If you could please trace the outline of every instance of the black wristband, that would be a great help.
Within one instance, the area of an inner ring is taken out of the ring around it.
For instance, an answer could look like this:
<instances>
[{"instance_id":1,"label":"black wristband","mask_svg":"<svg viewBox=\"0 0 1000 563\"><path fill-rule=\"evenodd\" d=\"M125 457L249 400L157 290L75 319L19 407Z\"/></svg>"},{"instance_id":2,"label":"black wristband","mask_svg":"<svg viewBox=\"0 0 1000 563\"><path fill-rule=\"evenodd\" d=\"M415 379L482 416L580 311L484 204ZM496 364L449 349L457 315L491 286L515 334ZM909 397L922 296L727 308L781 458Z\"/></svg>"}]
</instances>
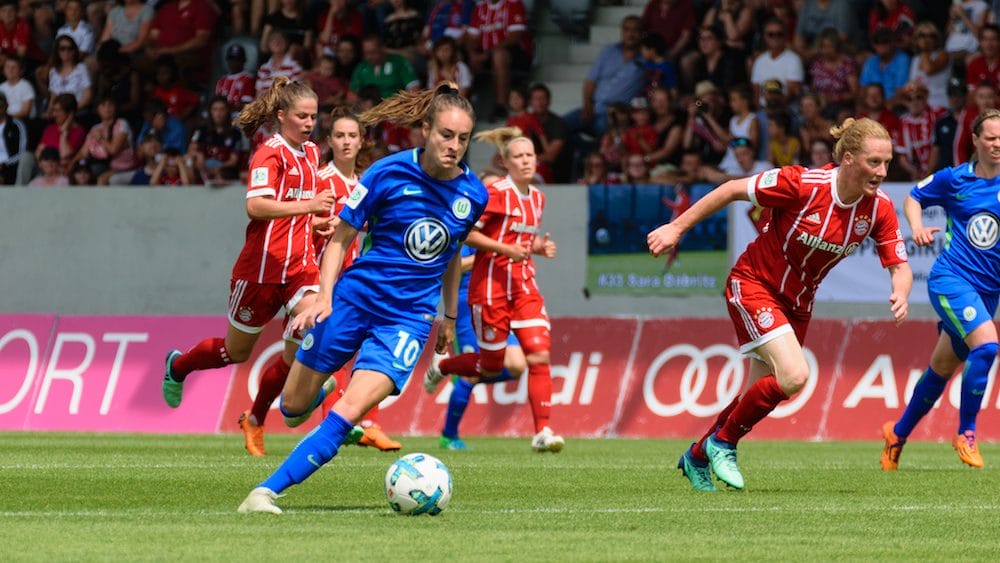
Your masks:
<instances>
[{"instance_id":1,"label":"black wristband","mask_svg":"<svg viewBox=\"0 0 1000 563\"><path fill-rule=\"evenodd\" d=\"M454 321L457 320L457 316L450 316L446 314L443 314L444 318Z\"/></svg>"}]
</instances>

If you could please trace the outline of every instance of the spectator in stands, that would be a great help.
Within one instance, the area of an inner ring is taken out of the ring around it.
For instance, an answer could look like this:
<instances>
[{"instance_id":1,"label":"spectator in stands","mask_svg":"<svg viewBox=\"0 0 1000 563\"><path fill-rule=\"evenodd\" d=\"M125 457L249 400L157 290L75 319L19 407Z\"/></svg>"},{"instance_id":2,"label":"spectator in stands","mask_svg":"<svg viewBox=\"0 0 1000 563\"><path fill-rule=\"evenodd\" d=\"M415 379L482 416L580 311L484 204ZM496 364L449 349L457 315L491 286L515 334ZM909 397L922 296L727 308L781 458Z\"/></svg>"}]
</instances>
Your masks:
<instances>
[{"instance_id":1,"label":"spectator in stands","mask_svg":"<svg viewBox=\"0 0 1000 563\"><path fill-rule=\"evenodd\" d=\"M937 170L954 167L955 163L954 158L955 136L959 128L960 120L963 116L968 95L967 86L958 78L951 78L946 88L949 102L946 113L935 123L933 141L928 166L929 170Z\"/></svg>"},{"instance_id":2,"label":"spectator in stands","mask_svg":"<svg viewBox=\"0 0 1000 563\"><path fill-rule=\"evenodd\" d=\"M169 114L185 122L189 120L197 109L200 101L198 95L184 84L180 79L174 58L168 55L164 55L157 60L155 71L155 82L151 93L152 97L163 102Z\"/></svg>"},{"instance_id":3,"label":"spectator in stands","mask_svg":"<svg viewBox=\"0 0 1000 563\"><path fill-rule=\"evenodd\" d=\"M728 99L731 116L729 120L727 134L723 141L727 142L733 139L742 137L750 140L753 146L758 146L761 138L760 124L754 111L753 94L748 84L742 84L728 91ZM726 164L731 164L735 157L732 147L728 147L722 162ZM724 167L724 164L720 163L720 167Z\"/></svg>"},{"instance_id":4,"label":"spectator in stands","mask_svg":"<svg viewBox=\"0 0 1000 563\"><path fill-rule=\"evenodd\" d=\"M822 104L818 96L814 93L807 93L802 97L800 105L800 116L798 130L798 135L804 147L812 147L815 141L820 140L825 142L832 147L834 140L830 132L833 122L822 115L821 110Z\"/></svg>"},{"instance_id":5,"label":"spectator in stands","mask_svg":"<svg viewBox=\"0 0 1000 563\"><path fill-rule=\"evenodd\" d=\"M181 152L187 147L187 137L184 125L180 120L169 114L164 103L157 99L152 99L146 102L143 113L145 120L140 129L138 137L139 143L151 132L155 132L158 140L164 149L174 149Z\"/></svg>"},{"instance_id":6,"label":"spectator in stands","mask_svg":"<svg viewBox=\"0 0 1000 563\"><path fill-rule=\"evenodd\" d=\"M698 24L694 7L692 0L649 0L641 16L641 23L646 31L660 35L668 47L667 58L675 62L679 62L681 54L687 50Z\"/></svg>"},{"instance_id":7,"label":"spectator in stands","mask_svg":"<svg viewBox=\"0 0 1000 563\"><path fill-rule=\"evenodd\" d=\"M259 47L260 53L270 53L270 46L267 40L275 30L279 32L288 40L288 50L298 55L296 51L302 50L306 53L312 53L314 48L314 34L311 23L307 17L305 0L280 0L278 8L273 10L264 18Z\"/></svg>"},{"instance_id":8,"label":"spectator in stands","mask_svg":"<svg viewBox=\"0 0 1000 563\"><path fill-rule=\"evenodd\" d=\"M767 160L777 167L789 166L795 164L799 164L802 147L800 140L793 132L791 115L786 112L775 112L768 117L768 135L769 141L768 150L769 156Z\"/></svg>"},{"instance_id":9,"label":"spectator in stands","mask_svg":"<svg viewBox=\"0 0 1000 563\"><path fill-rule=\"evenodd\" d=\"M522 135L532 141L536 155L541 153L547 141L539 117L529 110L528 99L528 92L525 88L513 87L508 95L507 105L509 113L505 125L509 127L516 127L520 129ZM536 174L546 183L552 183L552 170L537 157Z\"/></svg>"},{"instance_id":10,"label":"spectator in stands","mask_svg":"<svg viewBox=\"0 0 1000 563\"><path fill-rule=\"evenodd\" d=\"M802 60L795 52L788 48L787 36L782 21L775 19L769 19L763 27L766 49L753 62L751 72L751 81L754 88L755 98L760 104L764 103L762 92L763 83L767 80L774 79L780 80L783 84L787 103L793 103L801 96L803 79L804 74Z\"/></svg>"},{"instance_id":11,"label":"spectator in stands","mask_svg":"<svg viewBox=\"0 0 1000 563\"><path fill-rule=\"evenodd\" d=\"M811 91L819 95L822 105L834 112L841 107L854 107L859 91L858 75L860 71L854 58L843 52L840 33L829 27L818 35L816 56L810 67Z\"/></svg>"},{"instance_id":12,"label":"spectator in stands","mask_svg":"<svg viewBox=\"0 0 1000 563\"><path fill-rule=\"evenodd\" d=\"M23 18L18 17L17 8L17 0L0 0L0 58L17 57L23 61L41 62L45 60L45 53L40 50L33 37L30 23Z\"/></svg>"},{"instance_id":13,"label":"spectator in stands","mask_svg":"<svg viewBox=\"0 0 1000 563\"><path fill-rule=\"evenodd\" d=\"M62 170L68 170L72 162L73 157L77 154L84 142L87 132L76 120L77 102L76 97L72 94L65 93L55 96L49 109L50 122L44 130L40 141L35 151L36 158L41 156L42 151L49 147L57 150L61 160ZM34 161L28 163L33 165Z\"/></svg>"},{"instance_id":14,"label":"spectator in stands","mask_svg":"<svg viewBox=\"0 0 1000 563\"><path fill-rule=\"evenodd\" d=\"M640 53L642 58L644 91L643 95L647 97L657 88L665 88L676 93L678 85L677 71L674 65L666 56L666 45L661 36L655 33L645 33L640 42Z\"/></svg>"},{"instance_id":15,"label":"spectator in stands","mask_svg":"<svg viewBox=\"0 0 1000 563\"><path fill-rule=\"evenodd\" d=\"M491 117L491 121L499 121L507 118L507 110L503 101L507 99L514 71L527 71L531 68L533 53L533 43L531 35L527 28L527 14L523 3L519 0L484 0L475 6L467 31L466 48L469 55L469 63L475 75L490 69L492 74L496 103Z\"/></svg>"},{"instance_id":16,"label":"spectator in stands","mask_svg":"<svg viewBox=\"0 0 1000 563\"><path fill-rule=\"evenodd\" d=\"M95 52L95 36L94 31L90 24L83 20L83 5L82 0L66 0L64 10L65 24L56 31L56 37L63 36L68 36L72 38L76 44L83 58L87 57Z\"/></svg>"},{"instance_id":17,"label":"spectator in stands","mask_svg":"<svg viewBox=\"0 0 1000 563\"><path fill-rule=\"evenodd\" d=\"M158 157L149 180L149 186L190 186L198 183L191 169L191 160L175 149L165 149Z\"/></svg>"},{"instance_id":18,"label":"spectator in stands","mask_svg":"<svg viewBox=\"0 0 1000 563\"><path fill-rule=\"evenodd\" d=\"M418 51L418 45L423 27L423 19L419 11L410 6L407 0L389 0L392 11L387 14L383 23L385 32L383 38L387 52L403 55L415 66L420 66L422 59Z\"/></svg>"},{"instance_id":19,"label":"spectator in stands","mask_svg":"<svg viewBox=\"0 0 1000 563\"><path fill-rule=\"evenodd\" d=\"M817 139L812 142L809 151L809 162L806 168L813 169L820 168L833 162L832 147L830 143L824 139Z\"/></svg>"},{"instance_id":20,"label":"spectator in stands","mask_svg":"<svg viewBox=\"0 0 1000 563\"><path fill-rule=\"evenodd\" d=\"M974 151L972 140L973 124L981 113L997 107L997 87L989 83L982 83L973 90L972 98L973 104L967 104L962 114L962 118L959 122L959 129L956 133L954 162L960 163L969 161Z\"/></svg>"},{"instance_id":21,"label":"spectator in stands","mask_svg":"<svg viewBox=\"0 0 1000 563\"><path fill-rule=\"evenodd\" d=\"M425 57L430 58L433 45L442 37L447 36L457 41L461 40L465 29L470 24L472 11L475 3L471 0L436 0L428 13L425 25L421 33L420 52Z\"/></svg>"},{"instance_id":22,"label":"spectator in stands","mask_svg":"<svg viewBox=\"0 0 1000 563\"><path fill-rule=\"evenodd\" d=\"M643 71L639 61L639 44L642 34L642 22L637 16L627 16L622 20L620 42L606 46L591 67L583 84L583 106L563 116L573 136L582 132L598 138L603 134L607 126L607 112L610 105L616 103L626 103L639 94L642 84ZM579 146L581 141L575 141Z\"/></svg>"},{"instance_id":23,"label":"spectator in stands","mask_svg":"<svg viewBox=\"0 0 1000 563\"><path fill-rule=\"evenodd\" d=\"M921 21L915 28L914 52L911 62L909 77L911 81L917 81L922 83L928 88L929 94L928 102L931 107L948 108L948 101L946 91L948 81L951 75L951 61L947 53L942 49L941 34L935 25L928 21Z\"/></svg>"},{"instance_id":24,"label":"spectator in stands","mask_svg":"<svg viewBox=\"0 0 1000 563\"><path fill-rule=\"evenodd\" d=\"M39 151L38 161L39 173L28 184L29 187L64 187L69 185L68 177L63 173L60 164L60 155L58 150L54 148L48 147Z\"/></svg>"},{"instance_id":25,"label":"spectator in stands","mask_svg":"<svg viewBox=\"0 0 1000 563\"><path fill-rule=\"evenodd\" d=\"M304 74L304 80L316 93L319 107L332 106L342 103L346 95L348 88L347 82L341 79L336 72L337 68L336 58L332 55L324 55L316 61L315 67Z\"/></svg>"},{"instance_id":26,"label":"spectator in stands","mask_svg":"<svg viewBox=\"0 0 1000 563\"><path fill-rule=\"evenodd\" d=\"M750 47L754 30L754 23L753 10L748 0L720 0L711 5L706 12L701 24L703 28L715 28L720 30L722 34L724 45L745 58L750 52Z\"/></svg>"},{"instance_id":27,"label":"spectator in stands","mask_svg":"<svg viewBox=\"0 0 1000 563\"><path fill-rule=\"evenodd\" d=\"M81 161L74 163L74 164L68 174L69 186L93 186L98 185L97 179L92 172L91 168L87 164L86 162Z\"/></svg>"},{"instance_id":28,"label":"spectator in stands","mask_svg":"<svg viewBox=\"0 0 1000 563\"><path fill-rule=\"evenodd\" d=\"M3 71L5 80L0 86L0 92L5 96L5 104L8 105L7 114L12 117L23 120L35 117L35 102L36 96L35 91L31 83L23 79L23 63L18 57L8 57L3 64Z\"/></svg>"},{"instance_id":29,"label":"spectator in stands","mask_svg":"<svg viewBox=\"0 0 1000 563\"><path fill-rule=\"evenodd\" d=\"M211 60L212 35L218 16L217 8L207 0L166 0L159 3L151 25L149 36L150 44L146 49L147 62L149 66L162 55L170 55L174 57L182 74L186 77L199 81L206 81L211 65L206 63Z\"/></svg>"},{"instance_id":30,"label":"spectator in stands","mask_svg":"<svg viewBox=\"0 0 1000 563\"><path fill-rule=\"evenodd\" d=\"M833 28L839 33L845 45L857 45L861 38L860 30L853 11L851 3L843 0L806 0L799 12L795 31L794 48L806 61L811 61L815 55L816 40L822 31L828 28Z\"/></svg>"},{"instance_id":31,"label":"spectator in stands","mask_svg":"<svg viewBox=\"0 0 1000 563\"><path fill-rule=\"evenodd\" d=\"M680 166L650 179L657 183L693 185L700 183L720 184L728 179L727 175L714 166L704 164L700 152L695 150L685 150L680 159Z\"/></svg>"},{"instance_id":32,"label":"spectator in stands","mask_svg":"<svg viewBox=\"0 0 1000 563\"><path fill-rule=\"evenodd\" d=\"M658 135L656 128L652 124L652 113L646 98L636 98L633 102L630 109L631 125L626 129L623 140L624 151L628 156L635 155L642 156L649 169L650 160L645 157L652 153L655 148Z\"/></svg>"},{"instance_id":33,"label":"spectator in stands","mask_svg":"<svg viewBox=\"0 0 1000 563\"><path fill-rule=\"evenodd\" d=\"M907 82L910 68L910 58L908 54L895 46L893 33L886 28L879 28L871 38L871 42L874 53L867 58L862 66L859 80L859 84L863 86L874 84L882 85L884 93L890 107L897 106L896 91Z\"/></svg>"},{"instance_id":34,"label":"spectator in stands","mask_svg":"<svg viewBox=\"0 0 1000 563\"><path fill-rule=\"evenodd\" d=\"M956 62L964 62L968 55L977 51L978 47L977 39L982 26L989 22L990 16L989 6L984 0L965 0L960 3L953 3L950 10L945 49Z\"/></svg>"},{"instance_id":35,"label":"spectator in stands","mask_svg":"<svg viewBox=\"0 0 1000 563\"><path fill-rule=\"evenodd\" d=\"M132 130L127 121L117 114L117 103L113 97L102 98L97 105L97 114L100 121L91 128L82 146L72 159L75 163L83 162L89 168L97 185L108 185L112 174L133 170L135 166L135 157L132 146L134 141Z\"/></svg>"},{"instance_id":36,"label":"spectator in stands","mask_svg":"<svg viewBox=\"0 0 1000 563\"><path fill-rule=\"evenodd\" d=\"M625 154L624 145L625 132L631 125L627 104L621 103L614 103L608 109L607 127L600 141L600 151L608 166L609 170L618 171L622 170L623 162Z\"/></svg>"},{"instance_id":37,"label":"spectator in stands","mask_svg":"<svg viewBox=\"0 0 1000 563\"><path fill-rule=\"evenodd\" d=\"M622 182L620 176L609 172L607 165L602 155L598 152L588 154L584 160L583 175L577 180L577 184L591 185L598 184L617 184Z\"/></svg>"},{"instance_id":38,"label":"spectator in stands","mask_svg":"<svg viewBox=\"0 0 1000 563\"><path fill-rule=\"evenodd\" d=\"M92 102L93 90L89 71L82 61L81 54L74 40L68 36L61 36L56 39L55 47L50 63L47 85L48 109L45 116L51 116L51 108L56 97L63 94L70 94L75 97L78 110L87 110Z\"/></svg>"},{"instance_id":39,"label":"spectator in stands","mask_svg":"<svg viewBox=\"0 0 1000 563\"><path fill-rule=\"evenodd\" d=\"M745 178L768 170L774 168L773 164L767 161L756 159L757 150L749 139L743 137L739 137L732 140L727 144L734 149L735 161L732 165L720 166L721 171L731 178Z\"/></svg>"},{"instance_id":40,"label":"spectator in stands","mask_svg":"<svg viewBox=\"0 0 1000 563\"><path fill-rule=\"evenodd\" d=\"M637 154L627 155L623 169L623 183L630 184L648 184L652 183L649 166L642 157L642 155Z\"/></svg>"},{"instance_id":41,"label":"spectator in stands","mask_svg":"<svg viewBox=\"0 0 1000 563\"><path fill-rule=\"evenodd\" d=\"M647 161L653 169L654 176L658 172L658 168L665 165L672 166L678 164L683 141L684 126L683 119L673 104L673 97L671 92L663 88L658 88L651 93L649 98L652 115L652 123L657 132L657 139L654 150L646 156Z\"/></svg>"},{"instance_id":42,"label":"spectator in stands","mask_svg":"<svg viewBox=\"0 0 1000 563\"><path fill-rule=\"evenodd\" d=\"M551 92L545 84L535 83L529 90L529 104L531 113L539 120L544 134L541 149L536 151L539 168L545 167L551 174L551 182L558 183L568 183L571 179L570 174L571 164L570 159L565 156L567 147L568 131L565 121L559 116L550 110Z\"/></svg>"},{"instance_id":43,"label":"spectator in stands","mask_svg":"<svg viewBox=\"0 0 1000 563\"><path fill-rule=\"evenodd\" d=\"M968 59L965 76L967 85L972 89L981 84L988 83L1000 87L1000 27L994 24L984 24L979 30L979 52Z\"/></svg>"},{"instance_id":44,"label":"spectator in stands","mask_svg":"<svg viewBox=\"0 0 1000 563\"><path fill-rule=\"evenodd\" d=\"M26 128L21 120L11 116L8 112L8 102L6 97L0 92L0 182L4 185L12 185L16 183L17 177L18 164L22 156L26 153L28 137ZM15 59L11 58L7 62Z\"/></svg>"},{"instance_id":45,"label":"spectator in stands","mask_svg":"<svg viewBox=\"0 0 1000 563\"><path fill-rule=\"evenodd\" d=\"M356 67L351 78L349 100L356 100L362 88L369 85L375 85L383 99L391 96L401 90L417 91L421 86L413 68L405 58L399 55L386 53L380 37L372 35L365 38L362 42L362 51L364 60Z\"/></svg>"},{"instance_id":46,"label":"spectator in stands","mask_svg":"<svg viewBox=\"0 0 1000 563\"><path fill-rule=\"evenodd\" d=\"M339 52L341 40L348 36L355 38L364 37L364 24L363 17L349 0L329 0L329 6L320 15L318 19L316 50L315 56L317 57L335 50Z\"/></svg>"},{"instance_id":47,"label":"spectator in stands","mask_svg":"<svg viewBox=\"0 0 1000 563\"><path fill-rule=\"evenodd\" d=\"M98 70L96 76L95 98L100 99L111 97L116 100L119 115L128 120L131 124L136 125L141 121L142 97L142 82L138 72L134 69L127 54L121 52L119 42L114 39L109 39L101 44L98 48L97 54Z\"/></svg>"},{"instance_id":48,"label":"spectator in stands","mask_svg":"<svg viewBox=\"0 0 1000 563\"><path fill-rule=\"evenodd\" d=\"M434 41L431 57L427 64L428 75L427 86L432 88L446 82L451 82L458 86L460 95L468 99L470 97L473 84L473 75L468 66L461 60L457 42L452 36L444 35Z\"/></svg>"},{"instance_id":49,"label":"spectator in stands","mask_svg":"<svg viewBox=\"0 0 1000 563\"><path fill-rule=\"evenodd\" d=\"M932 108L928 106L928 89L920 82L910 81L901 90L901 97L909 110L900 117L901 134L899 139L893 146L899 165L908 175L908 180L919 181L936 170L929 168L935 123L945 114L945 108Z\"/></svg>"},{"instance_id":50,"label":"spectator in stands","mask_svg":"<svg viewBox=\"0 0 1000 563\"><path fill-rule=\"evenodd\" d=\"M352 36L345 36L340 39L336 46L335 56L337 61L337 76L349 84L354 71L360 62L360 44L359 40Z\"/></svg>"},{"instance_id":51,"label":"spectator in stands","mask_svg":"<svg viewBox=\"0 0 1000 563\"><path fill-rule=\"evenodd\" d=\"M728 130L720 124L728 122L728 116L725 112L725 104L719 95L716 87L710 81L704 81L696 84L694 100L687 105L687 119L683 137L683 146L685 151L694 150L700 151L703 162L713 165L720 162L726 152L727 146Z\"/></svg>"},{"instance_id":52,"label":"spectator in stands","mask_svg":"<svg viewBox=\"0 0 1000 563\"><path fill-rule=\"evenodd\" d=\"M874 83L863 86L862 90L862 97L859 101L857 115L859 118L864 117L868 117L882 124L889 133L894 142L898 142L900 131L900 124L897 115L886 106L884 91L881 83Z\"/></svg>"},{"instance_id":53,"label":"spectator in stands","mask_svg":"<svg viewBox=\"0 0 1000 563\"><path fill-rule=\"evenodd\" d=\"M246 52L244 47L234 43L228 47L225 56L228 73L218 79L215 90L215 95L224 96L235 115L245 104L253 101L256 91L256 77L246 70Z\"/></svg>"},{"instance_id":54,"label":"spectator in stands","mask_svg":"<svg viewBox=\"0 0 1000 563\"><path fill-rule=\"evenodd\" d=\"M683 56L682 61L682 66L685 70L684 91L690 91L695 84L702 81L710 81L718 87L727 90L739 84L747 82L747 58L722 43L723 37L720 29L703 27L698 32L698 52Z\"/></svg>"},{"instance_id":55,"label":"spectator in stands","mask_svg":"<svg viewBox=\"0 0 1000 563\"><path fill-rule=\"evenodd\" d=\"M232 124L231 109L224 97L216 96L209 103L209 123L198 128L192 135L187 154L192 159L192 168L197 171L207 184L217 185L238 179L242 160L244 143L242 135Z\"/></svg>"},{"instance_id":56,"label":"spectator in stands","mask_svg":"<svg viewBox=\"0 0 1000 563\"><path fill-rule=\"evenodd\" d=\"M143 0L124 0L122 4L114 6L108 13L106 22L101 35L100 44L112 39L119 42L121 52L130 55L139 52L144 46L149 35L154 15L153 6Z\"/></svg>"},{"instance_id":57,"label":"spectator in stands","mask_svg":"<svg viewBox=\"0 0 1000 563\"><path fill-rule=\"evenodd\" d=\"M110 185L132 185L136 186L149 185L149 180L155 168L155 158L162 150L162 144L158 135L155 131L149 131L139 141L135 152L136 156L136 169L129 171L112 174L109 180Z\"/></svg>"},{"instance_id":58,"label":"spectator in stands","mask_svg":"<svg viewBox=\"0 0 1000 563\"><path fill-rule=\"evenodd\" d=\"M911 44L912 33L916 25L916 15L912 8L901 0L877 0L869 10L867 24L868 36L873 37L878 29L888 29L896 39L896 47L902 49L908 49Z\"/></svg>"},{"instance_id":59,"label":"spectator in stands","mask_svg":"<svg viewBox=\"0 0 1000 563\"><path fill-rule=\"evenodd\" d=\"M256 95L261 96L269 90L277 76L286 76L291 80L298 80L304 70L289 50L289 43L283 32L279 30L273 30L270 34L268 42L270 57L257 71L257 79L255 85Z\"/></svg>"}]
</instances>

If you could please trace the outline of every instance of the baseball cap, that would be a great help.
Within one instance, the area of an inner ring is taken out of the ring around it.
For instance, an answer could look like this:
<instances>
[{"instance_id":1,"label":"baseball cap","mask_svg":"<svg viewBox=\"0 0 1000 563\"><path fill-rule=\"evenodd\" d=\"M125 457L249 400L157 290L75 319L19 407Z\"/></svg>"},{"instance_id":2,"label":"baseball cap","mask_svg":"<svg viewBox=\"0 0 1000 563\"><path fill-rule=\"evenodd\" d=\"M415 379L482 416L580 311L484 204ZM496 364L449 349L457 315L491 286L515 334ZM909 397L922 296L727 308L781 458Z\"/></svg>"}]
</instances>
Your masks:
<instances>
[{"instance_id":1,"label":"baseball cap","mask_svg":"<svg viewBox=\"0 0 1000 563\"><path fill-rule=\"evenodd\" d=\"M763 84L763 92L774 92L783 93L783 86L781 81L777 79L768 79Z\"/></svg>"},{"instance_id":2,"label":"baseball cap","mask_svg":"<svg viewBox=\"0 0 1000 563\"><path fill-rule=\"evenodd\" d=\"M246 60L246 51L241 45L237 44L231 44L226 50L226 59L239 59Z\"/></svg>"},{"instance_id":3,"label":"baseball cap","mask_svg":"<svg viewBox=\"0 0 1000 563\"><path fill-rule=\"evenodd\" d=\"M709 93L713 92L717 92L718 90L714 83L708 80L704 80L697 83L695 87L694 94L697 97L701 97Z\"/></svg>"}]
</instances>

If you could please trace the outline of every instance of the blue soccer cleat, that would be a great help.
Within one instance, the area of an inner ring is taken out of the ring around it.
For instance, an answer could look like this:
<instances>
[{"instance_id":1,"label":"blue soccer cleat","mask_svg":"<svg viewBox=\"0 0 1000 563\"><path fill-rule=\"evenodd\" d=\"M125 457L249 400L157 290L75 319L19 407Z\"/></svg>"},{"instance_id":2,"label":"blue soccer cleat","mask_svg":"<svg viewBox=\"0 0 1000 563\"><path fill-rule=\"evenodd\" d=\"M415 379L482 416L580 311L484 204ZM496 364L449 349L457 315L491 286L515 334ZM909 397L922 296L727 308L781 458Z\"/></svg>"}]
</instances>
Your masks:
<instances>
[{"instance_id":1,"label":"blue soccer cleat","mask_svg":"<svg viewBox=\"0 0 1000 563\"><path fill-rule=\"evenodd\" d=\"M690 447L679 459L677 467L681 470L683 475L690 481L693 490L703 492L713 492L718 490L712 481L710 465L707 461L703 462L693 458Z\"/></svg>"}]
</instances>

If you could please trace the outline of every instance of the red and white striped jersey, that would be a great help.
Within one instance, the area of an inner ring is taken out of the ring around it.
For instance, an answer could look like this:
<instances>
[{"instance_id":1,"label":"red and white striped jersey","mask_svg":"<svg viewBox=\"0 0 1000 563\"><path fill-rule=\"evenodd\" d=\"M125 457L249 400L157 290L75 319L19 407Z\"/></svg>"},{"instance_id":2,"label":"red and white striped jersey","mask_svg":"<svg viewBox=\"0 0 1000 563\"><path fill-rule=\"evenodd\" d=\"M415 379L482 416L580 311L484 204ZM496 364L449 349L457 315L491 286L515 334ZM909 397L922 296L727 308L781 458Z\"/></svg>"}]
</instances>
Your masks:
<instances>
[{"instance_id":1,"label":"red and white striped jersey","mask_svg":"<svg viewBox=\"0 0 1000 563\"><path fill-rule=\"evenodd\" d=\"M499 0L495 2L484 0L476 5L473 12L468 30L470 34L480 37L482 49L488 52L504 42L511 32L525 31L524 38L521 45L522 50L528 55L532 56L532 46L531 35L527 31L526 9L521 0Z\"/></svg>"},{"instance_id":2,"label":"red and white striped jersey","mask_svg":"<svg viewBox=\"0 0 1000 563\"><path fill-rule=\"evenodd\" d=\"M215 92L218 95L225 96L231 109L235 109L240 108L243 103L248 103L254 100L256 93L256 77L248 72L242 71L238 73L225 75L218 79Z\"/></svg>"},{"instance_id":3,"label":"red and white striped jersey","mask_svg":"<svg viewBox=\"0 0 1000 563\"><path fill-rule=\"evenodd\" d=\"M256 94L259 96L269 90L277 76L286 76L293 81L299 79L304 71L301 66L290 54L286 54L284 58L277 62L272 56L272 58L260 66L257 73L256 88Z\"/></svg>"},{"instance_id":4,"label":"red and white striped jersey","mask_svg":"<svg viewBox=\"0 0 1000 563\"><path fill-rule=\"evenodd\" d=\"M883 268L908 261L906 251L892 202L880 189L875 196L863 196L851 205L841 202L836 190L838 168L808 170L800 166L788 166L770 170L750 177L746 185L751 203L772 209L771 222L737 260L731 275L736 278L759 281L770 287L793 309L811 311L815 292L820 282L834 265L855 251L867 237L871 236Z\"/></svg>"},{"instance_id":5,"label":"red and white striped jersey","mask_svg":"<svg viewBox=\"0 0 1000 563\"><path fill-rule=\"evenodd\" d=\"M346 178L336 167L332 161L317 171L317 195L327 190L333 190L335 199L328 214L322 215L326 217L333 217L339 214L346 203L358 181L358 177ZM349 267L358 256L360 247L360 236L355 238L351 245L347 249L341 269L341 273ZM316 254L317 264L321 260L328 243L328 238L314 233L313 241Z\"/></svg>"},{"instance_id":6,"label":"red and white striped jersey","mask_svg":"<svg viewBox=\"0 0 1000 563\"><path fill-rule=\"evenodd\" d=\"M488 186L489 200L485 210L476 224L478 231L489 238L507 245L531 245L540 228L545 201L544 193L531 185L527 194L521 193L509 176ZM477 250L470 278L468 297L470 303L491 305L498 301L512 300L518 294L538 293L535 277L535 267L531 257L515 264L505 255Z\"/></svg>"},{"instance_id":7,"label":"red and white striped jersey","mask_svg":"<svg viewBox=\"0 0 1000 563\"><path fill-rule=\"evenodd\" d=\"M933 144L935 122L946 113L945 109L928 107L921 116L913 116L908 113L901 116L899 138L895 146L895 152L907 156L913 164L918 164L922 170L927 170Z\"/></svg>"},{"instance_id":8,"label":"red and white striped jersey","mask_svg":"<svg viewBox=\"0 0 1000 563\"><path fill-rule=\"evenodd\" d=\"M233 279L250 281L263 284L285 284L289 277L304 271L318 272L312 238L311 215L307 214L268 220L251 220L247 227L245 244L233 269ZM308 140L299 151L293 148L279 134L275 134L256 149L251 162L246 198L267 197L283 202L307 200L315 197L317 186L316 171L320 156L319 148Z\"/></svg>"}]
</instances>

